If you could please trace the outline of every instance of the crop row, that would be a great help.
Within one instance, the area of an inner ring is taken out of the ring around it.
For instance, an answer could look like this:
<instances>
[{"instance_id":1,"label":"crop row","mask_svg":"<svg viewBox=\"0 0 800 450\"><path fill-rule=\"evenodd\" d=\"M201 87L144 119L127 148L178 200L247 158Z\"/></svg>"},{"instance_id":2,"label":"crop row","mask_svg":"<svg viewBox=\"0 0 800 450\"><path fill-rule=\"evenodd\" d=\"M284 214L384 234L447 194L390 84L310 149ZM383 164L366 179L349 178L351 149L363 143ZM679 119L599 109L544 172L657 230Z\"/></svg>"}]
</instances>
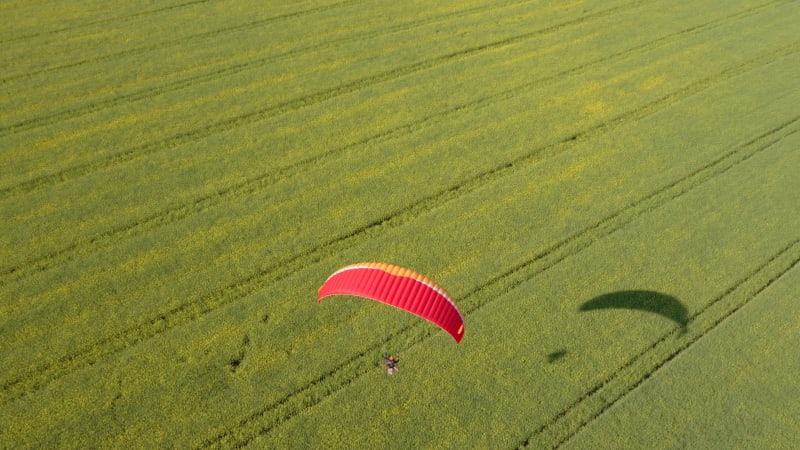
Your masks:
<instances>
[{"instance_id":1,"label":"crop row","mask_svg":"<svg viewBox=\"0 0 800 450\"><path fill-rule=\"evenodd\" d=\"M551 446L569 438L578 429L570 429L566 436L563 423L574 424L573 415L581 414L581 426L596 417L649 376L654 371L689 347L798 263L800 245L796 239L691 316L688 323L693 332L686 339L672 340L683 328L677 327L664 334L643 352L636 355L607 379L595 386L524 439L521 446L535 443L534 447ZM644 197L638 201L553 245L530 259L494 277L460 295L460 303L467 316L563 261L576 255L599 240L611 235L632 221L680 197L800 131L800 117L796 117L728 152L706 165ZM423 325L414 324L381 338L295 392L239 420L236 425L203 442L200 447L228 447L245 445L257 436L269 433L273 428L348 386L375 367L374 355L390 341L404 342L405 347L396 349L401 352L428 339L432 332ZM624 389L615 397L609 397L610 385L615 390ZM596 404L605 402L598 412Z\"/></svg>"},{"instance_id":2,"label":"crop row","mask_svg":"<svg viewBox=\"0 0 800 450\"><path fill-rule=\"evenodd\" d=\"M336 253L383 230L411 220L421 212L437 207L454 198L476 189L488 182L495 181L513 171L539 160L541 155L562 152L577 141L595 133L607 131L620 124L637 120L718 83L796 51L796 44L763 55L738 66L722 72L715 76L695 83L645 106L616 117L543 148L539 148L515 160L474 176L462 184L449 188L421 201L325 243L306 253L297 255L280 261L230 285L222 287L201 298L178 306L151 318L132 328L123 330L44 365L40 365L32 371L4 383L4 394L14 397L20 393L28 391L81 366L109 356L129 346L193 319L223 305L263 288L278 279L327 255Z\"/></svg>"}]
</instances>

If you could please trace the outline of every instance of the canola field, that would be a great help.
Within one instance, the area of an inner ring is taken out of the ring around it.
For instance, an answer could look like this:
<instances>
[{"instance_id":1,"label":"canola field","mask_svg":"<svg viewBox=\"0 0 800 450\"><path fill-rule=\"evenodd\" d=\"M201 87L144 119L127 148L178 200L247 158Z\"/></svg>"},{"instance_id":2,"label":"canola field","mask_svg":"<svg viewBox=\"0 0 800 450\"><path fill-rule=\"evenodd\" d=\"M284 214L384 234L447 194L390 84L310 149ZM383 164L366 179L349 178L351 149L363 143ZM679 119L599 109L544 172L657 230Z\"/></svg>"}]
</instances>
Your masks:
<instances>
[{"instance_id":1,"label":"canola field","mask_svg":"<svg viewBox=\"0 0 800 450\"><path fill-rule=\"evenodd\" d=\"M789 448L799 442L800 302L800 2L764 0L674 2L655 0L268 1L236 0L98 1L0 1L0 385L0 448ZM432 324L378 302L342 296L316 303L317 289L332 272L346 264L381 260L419 271L449 290L465 317L465 337L460 344ZM400 358L400 373L389 377L379 365L386 353Z\"/></svg>"}]
</instances>

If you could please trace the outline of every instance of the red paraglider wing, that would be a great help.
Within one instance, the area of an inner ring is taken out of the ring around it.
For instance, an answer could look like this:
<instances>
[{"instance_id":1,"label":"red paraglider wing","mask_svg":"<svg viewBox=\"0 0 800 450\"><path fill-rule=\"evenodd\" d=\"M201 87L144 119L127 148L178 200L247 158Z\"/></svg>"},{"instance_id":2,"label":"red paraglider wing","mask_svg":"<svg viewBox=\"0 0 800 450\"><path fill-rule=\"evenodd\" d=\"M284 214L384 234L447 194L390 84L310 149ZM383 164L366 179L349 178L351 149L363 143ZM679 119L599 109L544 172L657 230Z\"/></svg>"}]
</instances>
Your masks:
<instances>
[{"instance_id":1,"label":"red paraglider wing","mask_svg":"<svg viewBox=\"0 0 800 450\"><path fill-rule=\"evenodd\" d=\"M463 318L454 301L441 287L426 277L409 269L385 263L362 263L344 267L331 275L319 289L318 302L329 295L350 295L364 297L385 303L407 311L434 323L452 335L456 342L460 342L464 334Z\"/></svg>"}]
</instances>

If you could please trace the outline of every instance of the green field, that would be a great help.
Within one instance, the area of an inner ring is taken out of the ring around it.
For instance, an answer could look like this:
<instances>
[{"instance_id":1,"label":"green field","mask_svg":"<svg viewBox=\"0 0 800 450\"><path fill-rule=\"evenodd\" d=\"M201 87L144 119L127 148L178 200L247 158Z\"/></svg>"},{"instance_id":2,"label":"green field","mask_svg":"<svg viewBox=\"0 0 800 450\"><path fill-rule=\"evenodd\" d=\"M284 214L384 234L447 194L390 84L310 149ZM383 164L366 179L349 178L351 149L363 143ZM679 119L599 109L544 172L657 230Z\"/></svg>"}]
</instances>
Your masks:
<instances>
[{"instance_id":1,"label":"green field","mask_svg":"<svg viewBox=\"0 0 800 450\"><path fill-rule=\"evenodd\" d=\"M800 440L800 302L800 2L755 0L677 2L648 0L419 1L329 0L270 2L221 0L107 1L0 1L0 381L0 448L793 448ZM407 313L362 298L338 297L316 304L317 288L340 266L365 261L383 261L413 268L447 288L465 315L466 335L458 346L446 332ZM389 378L378 364L385 353L399 355L401 373ZM631 291L651 292L644 301Z\"/></svg>"}]
</instances>

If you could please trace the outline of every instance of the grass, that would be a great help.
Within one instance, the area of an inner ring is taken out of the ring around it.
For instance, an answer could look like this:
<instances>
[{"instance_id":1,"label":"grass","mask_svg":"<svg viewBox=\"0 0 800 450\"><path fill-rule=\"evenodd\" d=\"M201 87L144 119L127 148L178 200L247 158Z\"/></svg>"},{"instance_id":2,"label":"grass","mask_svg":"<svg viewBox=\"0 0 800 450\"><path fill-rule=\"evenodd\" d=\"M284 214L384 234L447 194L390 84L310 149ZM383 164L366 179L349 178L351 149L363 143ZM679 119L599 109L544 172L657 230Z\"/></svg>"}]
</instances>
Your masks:
<instances>
[{"instance_id":1,"label":"grass","mask_svg":"<svg viewBox=\"0 0 800 450\"><path fill-rule=\"evenodd\" d=\"M369 1L290 3L265 7L210 0L117 9L66 2L3 5L0 14L12 26L0 34L4 97L0 102L0 321L2 384L0 442L2 446L119 447L373 447L391 443L405 447L592 447L701 445L718 432L732 446L786 443L793 430L787 414L768 413L760 396L780 396L763 386L792 386L792 357L775 362L776 347L749 331L773 316L789 317L800 249L796 228L799 45L792 27L800 11L791 1L740 1L721 9L711 1L679 6L643 1L526 1L380 5ZM386 261L418 269L449 290L467 317L463 344L408 314L352 297L314 303L318 286L338 266L366 260ZM634 290L649 290L677 300L686 308L686 329L667 317L627 309L579 310L591 298ZM706 413L685 405L708 394L711 375L733 403L719 403L705 428L690 419ZM728 371L719 363L743 345L761 363ZM400 354L402 374L387 378L377 364L385 352ZM792 332L788 321L775 339ZM651 416L670 427L653 427Z\"/></svg>"}]
</instances>

